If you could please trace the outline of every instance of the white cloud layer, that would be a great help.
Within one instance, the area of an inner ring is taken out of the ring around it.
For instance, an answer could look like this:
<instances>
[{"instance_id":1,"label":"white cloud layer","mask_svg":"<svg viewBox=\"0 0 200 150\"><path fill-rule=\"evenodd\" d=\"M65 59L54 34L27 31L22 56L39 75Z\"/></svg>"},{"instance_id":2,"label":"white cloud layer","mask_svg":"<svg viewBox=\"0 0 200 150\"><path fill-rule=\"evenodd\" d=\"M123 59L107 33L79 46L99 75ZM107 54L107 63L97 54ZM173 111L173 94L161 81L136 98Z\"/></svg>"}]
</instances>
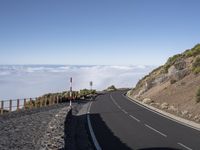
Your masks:
<instances>
[{"instance_id":1,"label":"white cloud layer","mask_svg":"<svg viewBox=\"0 0 200 150\"><path fill-rule=\"evenodd\" d=\"M45 93L54 92L60 92L69 89L69 78L73 76L73 88L77 90L85 88L89 88L89 82L93 80L93 84L94 89L100 90L104 89L108 86L113 84L117 87L133 87L137 82L141 78L149 72L156 67L150 66L78 66L56 65L0 65L0 99L24 98L33 97L39 96Z\"/></svg>"}]
</instances>

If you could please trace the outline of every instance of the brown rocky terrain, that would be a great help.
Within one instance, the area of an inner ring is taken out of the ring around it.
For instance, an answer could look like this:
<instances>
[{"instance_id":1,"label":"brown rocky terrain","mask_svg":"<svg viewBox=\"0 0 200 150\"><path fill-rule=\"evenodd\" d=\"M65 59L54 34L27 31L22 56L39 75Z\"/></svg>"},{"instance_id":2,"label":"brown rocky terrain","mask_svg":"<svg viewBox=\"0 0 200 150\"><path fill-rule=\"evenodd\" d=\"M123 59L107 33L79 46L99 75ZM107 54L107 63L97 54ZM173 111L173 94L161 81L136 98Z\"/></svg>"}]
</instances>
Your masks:
<instances>
[{"instance_id":1,"label":"brown rocky terrain","mask_svg":"<svg viewBox=\"0 0 200 150\"><path fill-rule=\"evenodd\" d=\"M167 62L163 65L154 70L148 75L139 81L134 89L130 90L128 93L131 97L139 100L145 103L166 111L171 113L182 117L196 122L200 122L200 105L199 101L198 96L199 95L198 90L200 87L200 44L198 44L191 49L187 50L181 54L179 54L169 58Z\"/></svg>"}]
</instances>

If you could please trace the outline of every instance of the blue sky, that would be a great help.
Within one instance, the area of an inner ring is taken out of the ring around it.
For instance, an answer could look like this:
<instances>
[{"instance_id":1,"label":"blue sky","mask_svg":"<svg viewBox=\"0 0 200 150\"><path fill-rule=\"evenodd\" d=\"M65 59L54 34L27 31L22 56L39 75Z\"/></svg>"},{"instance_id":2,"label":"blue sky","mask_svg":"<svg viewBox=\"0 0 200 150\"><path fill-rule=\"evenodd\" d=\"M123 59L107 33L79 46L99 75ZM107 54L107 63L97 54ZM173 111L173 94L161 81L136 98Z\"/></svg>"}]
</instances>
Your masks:
<instances>
[{"instance_id":1,"label":"blue sky","mask_svg":"<svg viewBox=\"0 0 200 150\"><path fill-rule=\"evenodd\" d=\"M191 47L200 42L200 18L199 20L200 9L199 11L200 1L196 0L106 0L0 0L0 64L67 64L90 65L159 65L164 63L168 57L174 54L179 53Z\"/></svg>"}]
</instances>

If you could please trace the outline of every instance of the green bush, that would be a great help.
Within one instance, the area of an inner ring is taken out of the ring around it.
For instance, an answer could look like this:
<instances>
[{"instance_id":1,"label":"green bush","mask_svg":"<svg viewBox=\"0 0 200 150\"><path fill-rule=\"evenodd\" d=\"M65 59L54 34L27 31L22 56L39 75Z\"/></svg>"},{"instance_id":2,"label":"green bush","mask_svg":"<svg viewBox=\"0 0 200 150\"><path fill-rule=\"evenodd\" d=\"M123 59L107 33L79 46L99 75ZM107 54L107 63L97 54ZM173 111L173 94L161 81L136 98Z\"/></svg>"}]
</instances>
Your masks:
<instances>
[{"instance_id":1,"label":"green bush","mask_svg":"<svg viewBox=\"0 0 200 150\"><path fill-rule=\"evenodd\" d=\"M193 69L194 74L199 74L200 72L200 67L196 67L198 68Z\"/></svg>"},{"instance_id":2,"label":"green bush","mask_svg":"<svg viewBox=\"0 0 200 150\"><path fill-rule=\"evenodd\" d=\"M193 52L190 50L186 52L185 55L186 57L190 57L193 56Z\"/></svg>"},{"instance_id":3,"label":"green bush","mask_svg":"<svg viewBox=\"0 0 200 150\"><path fill-rule=\"evenodd\" d=\"M200 54L200 44L195 45L191 50L186 50L184 53L185 56L188 57L196 56Z\"/></svg>"},{"instance_id":4,"label":"green bush","mask_svg":"<svg viewBox=\"0 0 200 150\"><path fill-rule=\"evenodd\" d=\"M196 74L200 73L200 57L197 57L192 65L192 71Z\"/></svg>"},{"instance_id":5,"label":"green bush","mask_svg":"<svg viewBox=\"0 0 200 150\"><path fill-rule=\"evenodd\" d=\"M200 87L197 91L196 96L196 102L199 103L200 101Z\"/></svg>"},{"instance_id":6,"label":"green bush","mask_svg":"<svg viewBox=\"0 0 200 150\"><path fill-rule=\"evenodd\" d=\"M96 90L82 89L84 90L80 90L80 96L85 96L93 94L96 94Z\"/></svg>"},{"instance_id":7,"label":"green bush","mask_svg":"<svg viewBox=\"0 0 200 150\"><path fill-rule=\"evenodd\" d=\"M107 90L108 91L116 91L118 89L113 85L112 85L108 87Z\"/></svg>"},{"instance_id":8,"label":"green bush","mask_svg":"<svg viewBox=\"0 0 200 150\"><path fill-rule=\"evenodd\" d=\"M181 58L182 54L176 54L178 55L174 55L174 56L169 58L167 62L167 64L174 64L178 58Z\"/></svg>"},{"instance_id":9,"label":"green bush","mask_svg":"<svg viewBox=\"0 0 200 150\"><path fill-rule=\"evenodd\" d=\"M176 54L178 55L174 55L174 56L169 58L165 65L163 66L165 74L166 73L167 73L169 68L179 59L184 55L180 54Z\"/></svg>"}]
</instances>

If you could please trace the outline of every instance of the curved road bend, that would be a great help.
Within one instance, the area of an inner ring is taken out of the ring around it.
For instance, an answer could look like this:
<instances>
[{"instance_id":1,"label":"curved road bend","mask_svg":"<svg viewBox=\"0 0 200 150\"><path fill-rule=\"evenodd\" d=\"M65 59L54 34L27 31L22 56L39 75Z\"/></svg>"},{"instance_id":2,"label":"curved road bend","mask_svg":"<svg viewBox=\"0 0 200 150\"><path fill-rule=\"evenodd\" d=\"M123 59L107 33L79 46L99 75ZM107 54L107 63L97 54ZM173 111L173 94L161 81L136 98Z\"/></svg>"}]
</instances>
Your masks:
<instances>
[{"instance_id":1,"label":"curved road bend","mask_svg":"<svg viewBox=\"0 0 200 150\"><path fill-rule=\"evenodd\" d=\"M115 150L119 149L122 150L126 149L149 150L157 149L162 150L175 150L179 149L184 150L200 150L200 132L196 130L173 121L151 111L140 106L123 96L124 91L118 91L110 93L98 96L92 104L90 108L90 118L93 130L97 140L100 146L103 150Z\"/></svg>"}]
</instances>

